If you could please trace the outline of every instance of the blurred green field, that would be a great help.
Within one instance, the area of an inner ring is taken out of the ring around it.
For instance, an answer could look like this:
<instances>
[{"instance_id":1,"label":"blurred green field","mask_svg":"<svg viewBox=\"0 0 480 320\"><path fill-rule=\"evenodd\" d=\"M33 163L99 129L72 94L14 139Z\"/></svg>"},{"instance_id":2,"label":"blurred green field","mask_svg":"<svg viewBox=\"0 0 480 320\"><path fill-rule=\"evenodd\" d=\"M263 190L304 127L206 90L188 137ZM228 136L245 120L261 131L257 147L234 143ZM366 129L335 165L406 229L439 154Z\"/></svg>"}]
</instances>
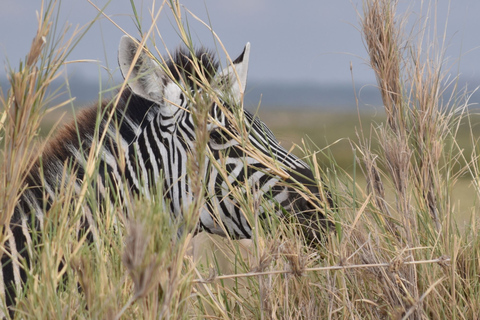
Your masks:
<instances>
[{"instance_id":1,"label":"blurred green field","mask_svg":"<svg viewBox=\"0 0 480 320\"><path fill-rule=\"evenodd\" d=\"M382 125L385 121L384 113L366 113L359 115L353 112L349 113L326 112L306 110L295 111L291 110L271 111L267 109L259 112L259 116L275 134L282 144L288 148L294 143L302 146L302 139L307 142L313 142L317 147L333 154L336 161L339 166L345 169L350 170L353 164L353 156L355 152L355 145L358 141L357 135L362 129L366 138L370 137L372 141L372 150L377 150L376 138L372 132L372 127L376 127ZM470 118L471 126L465 119L460 127L456 139L459 145L463 150L464 155L470 157L473 149L472 135L476 140L480 135L480 115L472 115Z\"/></svg>"},{"instance_id":2,"label":"blurred green field","mask_svg":"<svg viewBox=\"0 0 480 320\"><path fill-rule=\"evenodd\" d=\"M372 137L372 150L376 151L379 149L372 128L381 125L385 120L384 114L366 114L346 113L310 111L305 110L299 111L292 111L286 110L276 111L264 110L258 113L260 117L276 135L283 145L288 148L294 143L302 146L302 139L311 145L314 144L327 155L332 155L339 167L345 169L347 173L352 174L356 165L357 174L355 180L364 188L365 181L359 172L358 163L355 163L356 145L358 141L357 133L362 129L366 137ZM452 190L452 201L459 207L457 220L460 226L469 221L476 208L479 196L472 184L472 177L467 173L463 173ZM466 159L471 159L473 147L480 135L480 115L471 115L470 121L464 120L458 130L456 140L463 152ZM318 155L319 160L328 163L325 155ZM457 168L465 167L465 163L458 163Z\"/></svg>"}]
</instances>

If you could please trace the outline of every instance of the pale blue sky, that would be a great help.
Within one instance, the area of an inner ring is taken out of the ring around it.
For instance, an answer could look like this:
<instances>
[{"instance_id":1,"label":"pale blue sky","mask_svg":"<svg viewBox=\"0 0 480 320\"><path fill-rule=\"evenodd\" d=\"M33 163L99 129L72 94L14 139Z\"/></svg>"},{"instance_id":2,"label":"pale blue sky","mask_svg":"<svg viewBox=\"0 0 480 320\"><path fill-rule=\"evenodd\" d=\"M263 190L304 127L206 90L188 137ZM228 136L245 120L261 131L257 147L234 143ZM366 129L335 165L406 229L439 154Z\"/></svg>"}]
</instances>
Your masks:
<instances>
[{"instance_id":1,"label":"pale blue sky","mask_svg":"<svg viewBox=\"0 0 480 320\"><path fill-rule=\"evenodd\" d=\"M252 0L233 1L223 0L186 0L182 3L196 15L210 23L233 57L240 53L247 41L251 42L249 79L255 81L334 83L351 83L350 66L352 62L355 80L360 83L374 83L373 74L363 61L367 56L358 29L359 24L356 10L361 8L361 0L306 0L300 1ZM456 63L461 54L460 64L455 64L451 74L460 72L465 79L471 82L470 87L480 86L480 0L457 0L450 3L446 0L440 0L438 6L438 26L443 29L449 10L447 40L450 47L446 54L450 64ZM26 53L36 30L36 14L40 0L0 0L0 61L4 65L6 55L14 67ZM92 28L71 55L69 59L98 59L101 65L113 70L117 68L116 56L119 39L123 33L105 19L101 19ZM96 11L86 0L63 0L60 21L68 21L74 25L83 25L95 17ZM105 10L122 28L134 35L138 35L131 18L130 0L113 0ZM168 47L174 49L180 42L168 14L163 14L158 24L159 29ZM189 17L195 42L209 47L213 46L212 33ZM69 68L70 73L98 78L98 64L83 65ZM151 1L135 1L144 18L144 27L149 28ZM413 18L420 13L419 1L400 1L400 6L404 13L408 6ZM106 1L93 0L97 5L102 6ZM4 76L4 68L0 68L0 76Z\"/></svg>"}]
</instances>

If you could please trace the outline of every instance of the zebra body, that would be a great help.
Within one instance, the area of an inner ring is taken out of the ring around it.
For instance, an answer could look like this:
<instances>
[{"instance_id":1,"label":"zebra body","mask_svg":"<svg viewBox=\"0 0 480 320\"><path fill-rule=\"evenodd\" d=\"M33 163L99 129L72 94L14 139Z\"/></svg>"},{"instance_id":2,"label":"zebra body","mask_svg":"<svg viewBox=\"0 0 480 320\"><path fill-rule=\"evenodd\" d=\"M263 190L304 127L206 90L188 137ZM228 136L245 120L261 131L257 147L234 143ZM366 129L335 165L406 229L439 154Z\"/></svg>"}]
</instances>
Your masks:
<instances>
[{"instance_id":1,"label":"zebra body","mask_svg":"<svg viewBox=\"0 0 480 320\"><path fill-rule=\"evenodd\" d=\"M218 73L218 65L207 51L198 51L195 56L185 51L178 51L172 60L162 67L158 64L130 38L125 36L121 40L119 51L119 65L128 85L121 93L116 107L109 101L103 102L100 107L94 106L81 112L76 121L63 129L47 146L42 156L33 167L27 178L27 189L22 193L9 226L3 231L6 238L2 262L0 285L0 294L8 307L15 304L14 288L20 289L26 277L21 261L26 260L28 266L32 247L32 229L42 230L45 217L62 186L67 187L71 182L77 195L81 195L85 178L92 175L87 166L87 160L99 138L95 133L95 120L100 119L97 132L106 132L99 155L100 168L91 181L96 187L99 204L109 200L113 193L123 198L127 192L137 193L148 198L155 196L155 188L161 185L166 199L165 204L169 209L173 218L181 218L183 213L195 199L191 189L191 179L187 171L187 162L194 147L196 136L192 100L187 98L186 92L198 93L195 71L201 71L209 82L224 84L222 91L229 91L228 97L211 101L219 101L224 104L212 103L209 113L213 120L208 123L209 138L208 147L211 156L205 156L205 163L210 164L200 174L206 183L205 202L201 209L198 230L238 238L251 238L252 230L240 208L230 194L229 185L237 185L242 183L255 189L254 196L261 197L268 193L271 201L290 211L300 210L298 204L308 207L300 195L284 184L285 177L279 176L259 158L252 156L239 141L225 132L234 131L231 120L224 112L228 99L238 108L241 104L245 90L250 46L247 44L242 54L227 68ZM281 147L267 126L247 111L243 111L242 126L249 129L248 139L250 144L263 158L274 159L286 170L291 170L285 175L303 183L313 178L313 174L305 163ZM95 229L94 207L85 208L84 219L79 222L79 229L90 230L92 241L98 241ZM212 163L212 155L226 170L227 176ZM315 194L320 193L314 182L309 188ZM201 69L193 69L194 59L200 62ZM135 63L136 50L141 50ZM260 207L260 216L267 215ZM308 219L308 213L303 218Z\"/></svg>"}]
</instances>

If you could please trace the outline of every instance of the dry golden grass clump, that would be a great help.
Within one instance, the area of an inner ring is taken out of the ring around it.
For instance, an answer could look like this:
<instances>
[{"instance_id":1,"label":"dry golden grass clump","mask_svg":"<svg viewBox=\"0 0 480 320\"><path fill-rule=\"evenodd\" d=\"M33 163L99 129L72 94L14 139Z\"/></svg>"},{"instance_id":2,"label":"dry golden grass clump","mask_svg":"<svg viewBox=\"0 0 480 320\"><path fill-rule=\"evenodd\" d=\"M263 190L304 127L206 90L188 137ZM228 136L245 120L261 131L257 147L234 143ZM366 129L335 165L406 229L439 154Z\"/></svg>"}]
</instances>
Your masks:
<instances>
[{"instance_id":1,"label":"dry golden grass clump","mask_svg":"<svg viewBox=\"0 0 480 320\"><path fill-rule=\"evenodd\" d=\"M406 17L398 17L396 1L380 0L364 0L360 21L363 38L384 104L387 121L369 128L370 136L360 123L358 134L358 161L367 182L365 191L357 185L355 176L351 177L331 160L323 172L316 160L318 150L306 147L302 150L321 184L322 175L338 206L330 213L336 222L335 233L327 234L328 242L307 246L296 227L273 218L268 225L261 225L256 212L260 203L251 195L239 200L255 230L253 239L240 242L202 234L195 237L186 233L177 237L178 225L171 221L160 203L132 197L120 204L132 212L132 218L126 220L120 207L106 208L104 216L98 221L99 241L89 245L85 238L76 239L73 229L82 209L88 201L94 201L95 193L86 183L79 198L67 184L48 214L52 218L41 237L41 245L34 256L38 262L28 271L27 290L19 297L15 318L36 319L184 319L188 318L243 319L476 319L480 313L479 252L479 231L474 215L468 227L460 231L453 220L459 208L451 192L461 175L470 175L479 196L480 171L475 146L472 155L463 155L456 142L456 134L461 122L467 114L468 96L459 94L450 98L444 96L447 83L443 56L445 39L437 38L436 29L427 17L434 16L435 6L424 5L425 17L419 18L412 33L406 30ZM1 95L0 132L2 151L0 162L0 222L3 238L17 199L23 190L25 175L42 146L37 140L40 120L53 107L48 104L53 98L46 94L48 85L56 78L70 50L81 38L80 30L52 32L56 0L41 5L38 30L25 61L17 70L8 72L10 87L5 97ZM192 43L178 1L165 1L152 7L152 25L142 37L142 44L150 37L162 37L154 25L163 10L169 10L176 22L181 41ZM205 149L208 104L207 100L197 115L198 140L189 168L190 172L202 172ZM186 215L188 229L194 230L203 199L200 195ZM95 148L88 159L90 178L99 168ZM199 176L192 183L192 190L202 196L203 182ZM137 11L132 2L133 14L138 23ZM372 150L372 141L377 141L379 148ZM198 83L207 90L209 85Z\"/></svg>"}]
</instances>

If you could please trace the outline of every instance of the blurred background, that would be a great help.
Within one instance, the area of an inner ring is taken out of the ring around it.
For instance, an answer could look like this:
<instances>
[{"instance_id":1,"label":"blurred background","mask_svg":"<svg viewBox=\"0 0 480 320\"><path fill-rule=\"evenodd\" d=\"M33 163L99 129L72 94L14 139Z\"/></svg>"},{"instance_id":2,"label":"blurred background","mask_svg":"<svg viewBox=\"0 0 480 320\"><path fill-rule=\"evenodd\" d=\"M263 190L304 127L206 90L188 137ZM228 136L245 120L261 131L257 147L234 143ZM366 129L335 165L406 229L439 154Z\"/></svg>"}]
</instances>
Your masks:
<instances>
[{"instance_id":1,"label":"blurred background","mask_svg":"<svg viewBox=\"0 0 480 320\"><path fill-rule=\"evenodd\" d=\"M340 166L350 172L354 169L356 131L362 127L368 135L370 125L382 123L384 112L372 70L368 66L367 55L359 29L359 13L362 7L362 1L305 0L300 2L267 0L226 1L222 0L184 0L183 19L188 25L195 45L208 47L217 52L222 65L226 65L226 57L209 28L197 21L196 16L212 27L233 59L241 53L246 42L251 42L249 77L245 105L247 109L258 113L287 148L293 143L302 144L302 139L333 155ZM436 1L436 12L428 12L422 1L400 1L398 11L410 15L410 22L429 15L429 24L437 26L438 38L428 38L430 43L445 46L445 72L449 73L448 82L458 76L458 84L473 93L469 101L473 110L480 101L480 93L473 90L480 85L480 18L480 2L476 0ZM90 60L68 64L59 85L69 78L69 89L77 107L97 101L100 88L105 89L122 81L117 64L117 46L124 32L104 17L100 17L91 27L69 57L69 61ZM6 66L0 69L0 84L3 90L7 89L6 74L9 68L16 68L27 52L36 31L36 11L40 6L37 0L0 0L0 62ZM159 12L162 1L134 1L138 15L142 19L143 30L136 30L131 1L62 0L58 21L58 25L71 24L72 29L86 25L98 15L97 6L125 31L139 38L140 32L147 32L152 22L152 12ZM156 23L156 43L161 54L174 49L181 45L170 10L164 7ZM469 128L464 129L466 149L471 142L468 138ZM53 113L50 121L56 121L61 114ZM452 90L446 89L446 97ZM63 111L68 114L72 108Z\"/></svg>"},{"instance_id":2,"label":"blurred background","mask_svg":"<svg viewBox=\"0 0 480 320\"><path fill-rule=\"evenodd\" d=\"M353 100L352 73L365 104L379 102L370 96L375 79L365 60L367 56L358 28L359 20L358 12L363 4L358 0L344 1L308 0L297 3L289 1L260 0L227 1L221 0L186 0L182 2L187 9L211 26L232 56L239 54L246 42L251 42L252 47L249 74L249 100L258 102L262 93L262 107L291 107L350 110L355 104ZM478 37L480 4L477 0L437 1L437 13L429 13L421 5L421 1L399 1L399 11L411 15L411 21L428 15L431 20L437 19L438 35L445 38L446 54L446 65L450 67L452 76L460 73L462 82L470 82L472 88L480 84L480 37ZM70 60L89 59L99 62L73 64L68 67L68 77L95 86L101 69L103 79L110 77L119 79L116 56L119 39L123 33L113 23L102 17L93 25L70 56ZM37 0L18 1L0 0L0 61L15 68L28 50L36 29L36 11L40 8ZM85 25L97 16L97 9L86 0L62 0L58 25L71 24L72 28ZM130 1L104 1L92 0L95 5L104 9L106 14L128 33L139 36L139 32L135 27ZM183 17L188 21L194 43L220 51L220 59L225 62L222 51L214 41L211 31L184 11ZM158 31L167 48L174 49L180 44L169 9L165 7L157 21ZM161 1L134 1L146 33L152 21L151 12L160 10ZM5 78L5 69L1 68L1 78ZM162 50L162 44L157 36L157 45Z\"/></svg>"}]
</instances>

